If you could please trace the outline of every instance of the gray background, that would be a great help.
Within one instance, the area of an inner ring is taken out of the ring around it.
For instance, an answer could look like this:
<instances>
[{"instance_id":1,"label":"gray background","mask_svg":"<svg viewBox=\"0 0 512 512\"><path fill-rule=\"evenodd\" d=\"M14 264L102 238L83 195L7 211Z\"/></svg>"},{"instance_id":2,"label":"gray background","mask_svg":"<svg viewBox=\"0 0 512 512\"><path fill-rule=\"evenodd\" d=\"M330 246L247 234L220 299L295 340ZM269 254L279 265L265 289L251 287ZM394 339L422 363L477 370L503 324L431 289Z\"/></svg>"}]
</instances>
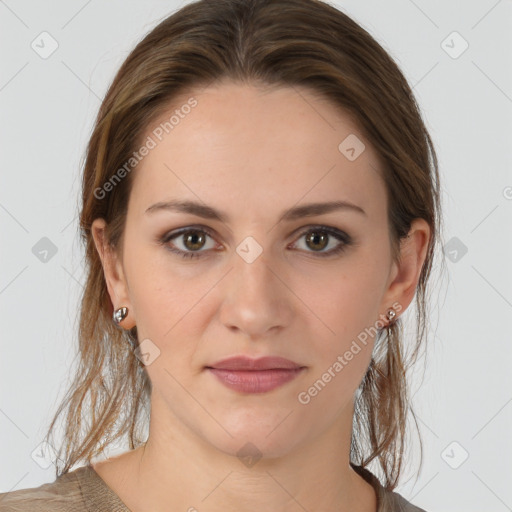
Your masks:
<instances>
[{"instance_id":1,"label":"gray background","mask_svg":"<svg viewBox=\"0 0 512 512\"><path fill-rule=\"evenodd\" d=\"M431 324L438 329L431 336L425 376L419 366L413 376L414 401L426 453L419 479L412 478L417 464L417 443L413 443L412 457L397 492L430 512L456 510L498 512L512 509L512 389L509 369L512 353L509 323L512 311L511 235L512 191L511 155L512 93L511 51L512 47L512 1L355 0L332 2L363 25L393 55L413 87L439 154L445 216L444 240L448 277L439 293L433 296L436 308ZM81 161L96 111L113 75L136 42L162 19L183 4L175 1L0 1L1 67L0 76L1 144L0 231L0 319L2 327L0 367L0 493L54 481L54 469L37 456L38 447L66 387L74 364L77 302L83 281L82 256L77 233L77 212ZM46 30L59 45L53 54L43 59L30 45L39 45L38 52L50 51L52 40L42 32ZM38 253L49 241L54 245L57 253Z\"/></svg>"}]
</instances>

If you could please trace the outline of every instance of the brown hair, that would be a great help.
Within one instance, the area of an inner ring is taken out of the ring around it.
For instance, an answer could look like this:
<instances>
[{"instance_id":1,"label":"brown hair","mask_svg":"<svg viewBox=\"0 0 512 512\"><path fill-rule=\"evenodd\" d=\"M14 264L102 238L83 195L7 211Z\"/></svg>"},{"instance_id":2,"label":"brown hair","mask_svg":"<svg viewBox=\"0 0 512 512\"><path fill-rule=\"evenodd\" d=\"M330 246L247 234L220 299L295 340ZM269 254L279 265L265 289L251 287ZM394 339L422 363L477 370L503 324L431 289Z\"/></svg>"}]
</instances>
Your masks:
<instances>
[{"instance_id":1,"label":"brown hair","mask_svg":"<svg viewBox=\"0 0 512 512\"><path fill-rule=\"evenodd\" d=\"M131 157L150 123L167 109L171 101L195 88L226 80L255 85L305 87L353 117L379 156L388 196L388 213L393 256L398 259L400 240L407 235L412 219L423 218L430 224L431 236L416 292L416 330L412 354L405 359L401 319L379 332L374 355L356 396L350 461L363 467L376 458L384 475L383 485L391 491L396 487L402 467L408 411L416 418L409 404L406 369L416 360L424 339L427 314L426 291L439 236L440 216L438 167L436 153L409 85L393 60L366 30L333 6L318 0L201 0L188 4L162 21L134 48L117 73L101 105L87 149L83 173L80 227L86 253L86 281L81 302L79 333L79 363L73 383L50 424L48 437L61 413L67 409L64 436L56 464L56 476L65 473L79 461L89 461L113 441L128 437L130 450L142 444L141 428L149 423L139 418L148 411L152 383L132 348L137 346L137 327L123 332L112 323L113 307L108 294L100 260L91 235L91 222L101 216L107 223L107 239L112 247L120 251L132 179L131 172L103 195L97 193Z\"/></svg>"}]
</instances>

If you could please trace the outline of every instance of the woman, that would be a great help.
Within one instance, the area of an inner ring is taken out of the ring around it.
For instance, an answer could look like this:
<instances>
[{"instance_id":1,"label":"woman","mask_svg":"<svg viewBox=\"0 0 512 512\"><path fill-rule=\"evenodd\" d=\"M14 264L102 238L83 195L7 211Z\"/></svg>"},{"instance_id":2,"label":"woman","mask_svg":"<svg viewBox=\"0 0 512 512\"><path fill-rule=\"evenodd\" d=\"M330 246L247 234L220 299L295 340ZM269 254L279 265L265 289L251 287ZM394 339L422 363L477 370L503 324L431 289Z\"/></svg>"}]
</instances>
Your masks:
<instances>
[{"instance_id":1,"label":"woman","mask_svg":"<svg viewBox=\"0 0 512 512\"><path fill-rule=\"evenodd\" d=\"M55 482L0 495L1 510L145 511L182 510L313 510L365 512L421 511L394 491L403 468L404 436L410 408L405 370L415 360L425 336L427 286L439 238L440 216L437 157L409 85L391 58L368 33L338 9L317 0L201 0L184 6L153 29L127 57L102 103L87 150L83 179L81 227L88 265L80 319L80 369L49 429L66 409L65 442L58 453ZM401 315L416 299L416 339L404 341ZM119 456L93 461L108 445L127 436L130 448ZM380 479L366 467L372 462L382 474ZM405 358L406 344L412 344L412 352Z\"/></svg>"}]
</instances>

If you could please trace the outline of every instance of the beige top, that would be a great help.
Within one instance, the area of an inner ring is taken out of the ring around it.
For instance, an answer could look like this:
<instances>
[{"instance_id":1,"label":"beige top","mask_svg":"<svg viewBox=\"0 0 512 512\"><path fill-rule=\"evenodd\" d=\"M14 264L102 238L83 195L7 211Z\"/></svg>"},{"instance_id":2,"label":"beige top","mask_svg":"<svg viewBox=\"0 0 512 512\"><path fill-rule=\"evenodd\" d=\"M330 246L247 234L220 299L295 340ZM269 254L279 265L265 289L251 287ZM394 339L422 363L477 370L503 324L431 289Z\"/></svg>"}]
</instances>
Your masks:
<instances>
[{"instance_id":1,"label":"beige top","mask_svg":"<svg viewBox=\"0 0 512 512\"><path fill-rule=\"evenodd\" d=\"M0 512L131 512L121 500L118 495L113 492L91 466L87 465L59 476L54 482L43 484L38 487L17 490L5 493L0 493ZM385 490L376 477L367 469L350 464L358 473L375 488L377 499L377 512L425 512L424 510L414 506L397 493Z\"/></svg>"}]
</instances>

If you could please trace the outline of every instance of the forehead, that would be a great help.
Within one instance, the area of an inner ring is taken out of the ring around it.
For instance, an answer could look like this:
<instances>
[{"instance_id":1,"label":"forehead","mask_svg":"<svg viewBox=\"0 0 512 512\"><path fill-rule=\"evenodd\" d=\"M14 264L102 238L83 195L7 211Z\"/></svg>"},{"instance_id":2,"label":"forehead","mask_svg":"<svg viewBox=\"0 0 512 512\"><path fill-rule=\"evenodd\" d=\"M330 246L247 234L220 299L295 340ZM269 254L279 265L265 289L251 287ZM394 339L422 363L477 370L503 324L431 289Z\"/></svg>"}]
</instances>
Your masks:
<instances>
[{"instance_id":1,"label":"forehead","mask_svg":"<svg viewBox=\"0 0 512 512\"><path fill-rule=\"evenodd\" d=\"M384 185L379 174L379 163L376 154L353 119L328 101L319 97L307 89L298 87L262 88L251 85L224 83L175 98L166 110L148 126L141 143L152 147L135 168L130 204L132 210L141 213L154 202L176 197L202 201L225 210L232 210L238 215L262 213L261 200L282 210L283 204L291 206L303 198L309 202L345 199L382 212L385 201Z\"/></svg>"}]
</instances>

